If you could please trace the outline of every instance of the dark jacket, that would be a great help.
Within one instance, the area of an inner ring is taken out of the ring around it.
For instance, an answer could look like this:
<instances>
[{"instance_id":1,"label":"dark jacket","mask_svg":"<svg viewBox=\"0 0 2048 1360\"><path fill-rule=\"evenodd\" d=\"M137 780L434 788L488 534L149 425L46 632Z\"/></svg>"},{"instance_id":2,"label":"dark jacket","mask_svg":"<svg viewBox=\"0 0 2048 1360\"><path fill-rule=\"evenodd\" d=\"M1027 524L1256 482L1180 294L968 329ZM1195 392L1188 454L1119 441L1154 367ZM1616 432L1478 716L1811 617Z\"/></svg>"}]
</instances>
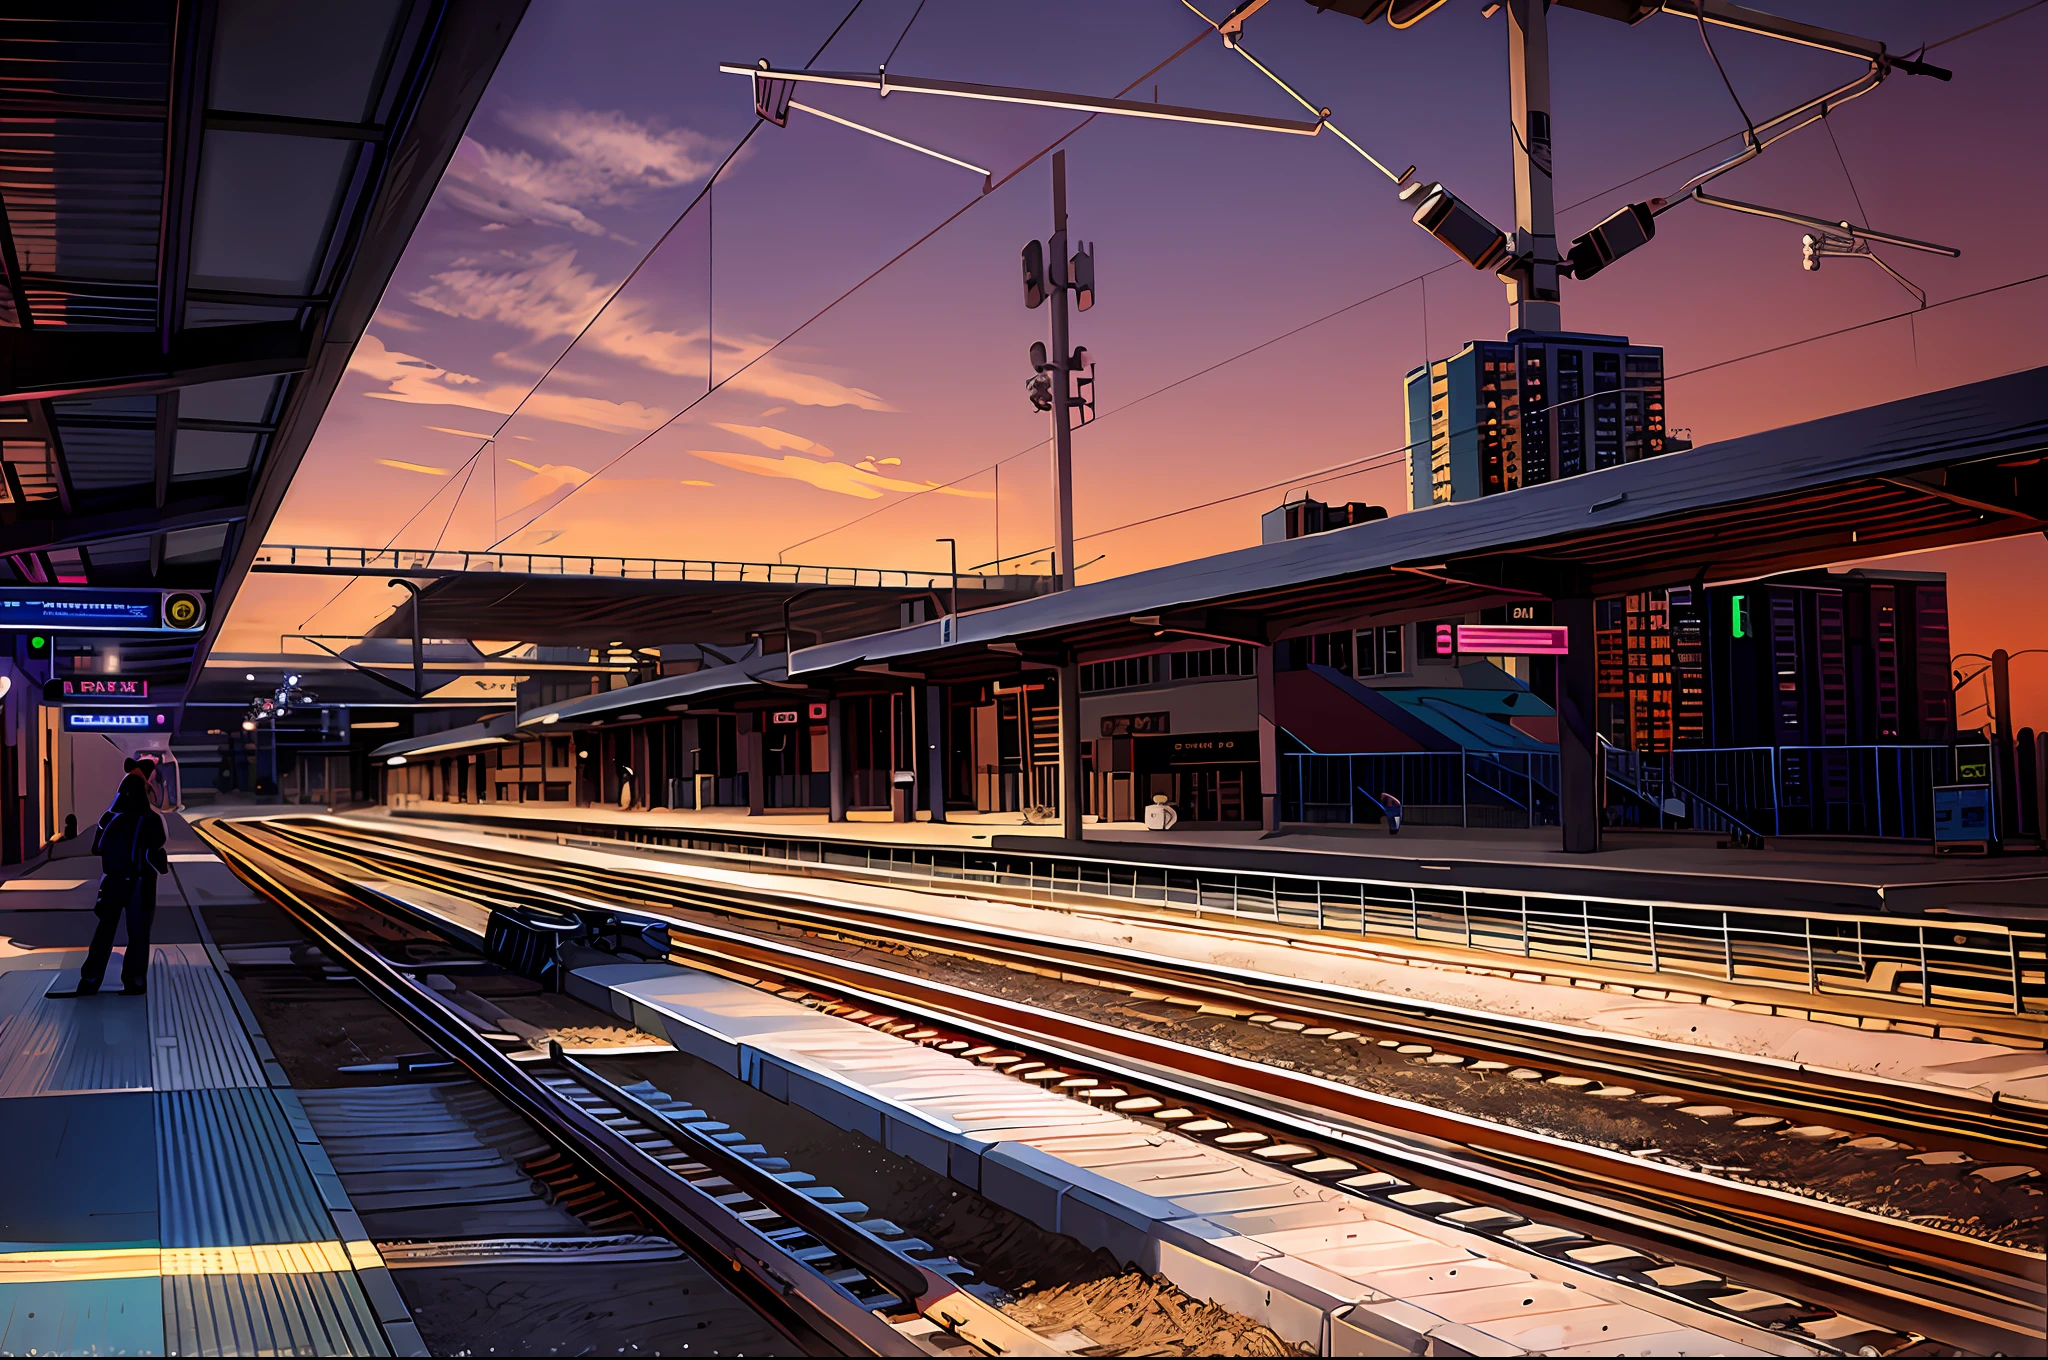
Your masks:
<instances>
[{"instance_id":1,"label":"dark jacket","mask_svg":"<svg viewBox=\"0 0 2048 1360\"><path fill-rule=\"evenodd\" d=\"M132 773L124 778L113 802L101 817L94 847L101 859L104 873L121 877L136 877L146 872L159 875L169 872L165 848L167 836L162 817L149 805L146 781Z\"/></svg>"}]
</instances>

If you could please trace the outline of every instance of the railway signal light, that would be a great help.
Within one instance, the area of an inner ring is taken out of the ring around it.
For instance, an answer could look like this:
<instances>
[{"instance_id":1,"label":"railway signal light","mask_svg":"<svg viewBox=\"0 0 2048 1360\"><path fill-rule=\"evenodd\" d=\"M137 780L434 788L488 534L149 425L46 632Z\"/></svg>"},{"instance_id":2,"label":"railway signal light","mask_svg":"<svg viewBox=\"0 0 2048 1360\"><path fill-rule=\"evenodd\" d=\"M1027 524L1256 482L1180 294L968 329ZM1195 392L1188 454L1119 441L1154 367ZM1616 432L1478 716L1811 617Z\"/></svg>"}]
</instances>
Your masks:
<instances>
[{"instance_id":1,"label":"railway signal light","mask_svg":"<svg viewBox=\"0 0 2048 1360\"><path fill-rule=\"evenodd\" d=\"M1042 244L1034 238L1022 249L1021 258L1026 309L1036 309L1044 303L1048 295L1046 282L1044 250Z\"/></svg>"}]
</instances>

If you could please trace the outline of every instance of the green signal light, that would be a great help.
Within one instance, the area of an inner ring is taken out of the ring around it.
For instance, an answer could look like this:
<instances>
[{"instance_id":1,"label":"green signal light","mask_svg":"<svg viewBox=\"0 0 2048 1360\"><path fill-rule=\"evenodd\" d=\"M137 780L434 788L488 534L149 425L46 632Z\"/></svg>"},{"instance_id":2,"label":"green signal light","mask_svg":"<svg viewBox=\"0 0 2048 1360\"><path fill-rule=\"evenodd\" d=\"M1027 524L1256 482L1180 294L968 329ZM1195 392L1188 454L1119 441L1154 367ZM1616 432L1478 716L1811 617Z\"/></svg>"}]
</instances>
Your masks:
<instances>
[{"instance_id":1,"label":"green signal light","mask_svg":"<svg viewBox=\"0 0 2048 1360\"><path fill-rule=\"evenodd\" d=\"M40 649L46 644L46 640L42 636L36 635L30 637L30 646L35 649Z\"/></svg>"},{"instance_id":2,"label":"green signal light","mask_svg":"<svg viewBox=\"0 0 2048 1360\"><path fill-rule=\"evenodd\" d=\"M1734 595L1731 600L1731 638L1742 639L1749 636L1747 602L1746 595Z\"/></svg>"}]
</instances>

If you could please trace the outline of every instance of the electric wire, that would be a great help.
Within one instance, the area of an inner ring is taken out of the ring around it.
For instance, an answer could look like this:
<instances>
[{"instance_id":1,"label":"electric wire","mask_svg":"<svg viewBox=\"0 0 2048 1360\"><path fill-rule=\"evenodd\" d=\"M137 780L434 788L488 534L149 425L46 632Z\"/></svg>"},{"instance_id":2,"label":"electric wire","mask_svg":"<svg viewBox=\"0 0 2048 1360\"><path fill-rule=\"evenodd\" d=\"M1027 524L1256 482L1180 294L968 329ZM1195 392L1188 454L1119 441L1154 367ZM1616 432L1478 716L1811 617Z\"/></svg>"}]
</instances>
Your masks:
<instances>
[{"instance_id":1,"label":"electric wire","mask_svg":"<svg viewBox=\"0 0 2048 1360\"><path fill-rule=\"evenodd\" d=\"M488 436L461 466L465 475L494 443L523 408L688 217L710 193L717 180L762 124L758 118L732 147L696 194L563 348ZM805 70L814 65L866 1L856 0L805 65ZM383 548L388 551L411 524L433 504L440 494L438 490L412 512L387 541ZM301 621L300 628L304 629L362 578L350 578L328 600ZM443 538L469 482L466 474L441 532ZM495 532L495 461L492 483L494 493L493 526Z\"/></svg>"},{"instance_id":2,"label":"electric wire","mask_svg":"<svg viewBox=\"0 0 2048 1360\"><path fill-rule=\"evenodd\" d=\"M1321 481L1340 471L1347 477L1399 463L1408 456L1412 446L1406 444L1353 460L1207 501L1075 536L1077 543L1214 507L1299 483ZM1668 383L1768 355L1902 319L1908 319L1932 310L2048 280L2046 272L1967 293L1919 308L1902 311L1712 362L1666 376ZM1451 432L1456 435L1478 431L1479 425ZM1581 401L1609 393L1595 393L1575 400ZM1548 410L1571 403L1561 402L1541 409Z\"/></svg>"},{"instance_id":3,"label":"electric wire","mask_svg":"<svg viewBox=\"0 0 2048 1360\"><path fill-rule=\"evenodd\" d=\"M1754 144L1756 140L1756 128L1733 87L1732 83L1713 46L1705 21L1704 0L1694 0L1695 13L1702 41L1711 60L1747 128L1749 141Z\"/></svg>"},{"instance_id":4,"label":"electric wire","mask_svg":"<svg viewBox=\"0 0 2048 1360\"><path fill-rule=\"evenodd\" d=\"M924 8L928 0L919 0L906 24L880 65L885 72L888 65L893 59L901 45Z\"/></svg>"},{"instance_id":5,"label":"electric wire","mask_svg":"<svg viewBox=\"0 0 2048 1360\"><path fill-rule=\"evenodd\" d=\"M1164 391L1211 372L1259 351L1282 339L1288 338L1345 313L1357 306L1404 287L1409 283L1422 283L1426 290L1426 278L1449 269L1452 265L1443 265L1379 290L1365 298L1344 306L1265 341L1261 342L1224 359L1133 400L1099 414L1098 420L1125 410ZM796 549L856 526L883 513L911 503L929 494L958 487L986 473L999 469L1003 465L1042 449L1049 440L1039 440L990 464L981 466L952 480L909 493L899 499L862 514L840 524L786 546L778 554L778 559ZM1612 194L1633 184L1684 163L1713 150L1730 140L1738 134L1727 134L1668 160L1655 167L1650 168L1559 208L1558 212L1568 212L1597 200L1606 198ZM1922 49L1926 51L1964 38L2048 3L2048 0L2033 0L2031 3L1997 18L1937 41ZM1272 73L1266 71L1271 78L1305 107L1311 107L1306 100ZM1186 0L1181 3L1209 23L1213 32L1217 25ZM1028 556L1028 554L1012 554L1007 557L997 557L997 563L1014 558ZM1736 103L1747 124L1748 116L1737 98ZM1856 195L1856 189L1851 178L1851 195ZM1863 211L1860 196L1857 196L1859 211ZM1845 176L1849 174L1845 160L1843 165ZM1824 122L1826 110L1820 116ZM1837 143L1838 158L1841 153ZM1874 261L1891 271L1879 261ZM1829 132L1832 139L1833 134L1830 126ZM1749 130L1754 136L1754 127Z\"/></svg>"},{"instance_id":6,"label":"electric wire","mask_svg":"<svg viewBox=\"0 0 2048 1360\"><path fill-rule=\"evenodd\" d=\"M813 542L841 531L854 526L886 510L889 510L908 503L932 492L947 489L961 484L986 472L999 468L1002 464L1027 455L1032 452L1043 447L1047 441L1041 440L1028 447L1006 457L998 460L994 463L978 468L974 471L952 481L925 488L917 492L911 493L900 500L892 502L882 507L879 507L874 511L869 512L834 528L824 531L819 534L791 545L783 550L784 553L793 550L797 547ZM756 356L754 360L749 360L747 364L733 374L728 376L726 380L728 382L740 372L745 371L745 367L749 366L785 343L799 332L813 323L827 311L850 296L881 273L906 255L915 250L917 246L922 244L938 231L965 213L967 207L971 207L972 203L969 204L957 211L942 222L931 232L920 238L904 251L900 252L898 256L894 257L880 268L855 285L844 294L837 298L824 309L807 320L794 330L790 332L781 339L777 341L761 354ZM1425 272L1410 279L1405 280L1387 289L1383 289L1365 299L1360 299L1359 303L1349 304L1345 307L1337 309L1334 311L1294 329L1279 336L1273 337L1272 339L1253 346L1227 359L1220 361L1205 368L1201 373L1213 372L1216 369L1234 361L1238 358L1245 357L1252 353L1254 353L1281 339L1290 337L1314 326L1326 320L1333 319L1335 316L1340 315L1349 310L1354 306L1359 305L1364 302L1380 296L1384 296L1388 292L1393 291L1404 286L1410 282L1418 282L1425 279L1431 275L1437 273L1449 268L1450 266L1446 265ZM1569 211L1578 207L1583 206L1587 203L1606 196L1628 186L1628 185L1662 172L1662 171L1673 167L1704 153L1710 151L1730 139L1725 135L1701 146L1691 151L1684 153L1665 162L1658 166L1634 175L1594 194L1585 197L1571 204L1565 205L1562 211ZM2044 4L2048 4L2048 0L2031 0L2031 2L1990 20L1967 29L1958 32L1938 40L1923 47L1922 51L1930 51L1934 49L1974 35L1978 33L2038 8ZM1204 37L1208 35L1206 32L1199 35L1158 65L1153 68L1144 75L1123 90L1119 94L1127 94L1130 89L1134 88L1144 80L1148 78L1183 55ZM1004 177L1002 181L997 181L998 184L1006 182L1041 158L1051 150L1086 125L1092 120L1092 115L1090 119L1085 119L1072 130L1058 141L1050 145L1036 155L1021 164ZM840 31L844 28L846 24L861 7L862 0L855 0L854 4L848 11L824 42L806 65L807 68L814 63L818 58L822 56L824 51L838 35ZM1861 328L1866 325L1871 325L1880 324L1884 321L1895 319L1899 316L1910 316L1912 313L1901 313L1892 317L1880 318L1875 321L1845 328L1841 331L1831 332L1826 335L1806 338L1806 340L1790 342L1790 346L1782 346L1777 348L1783 348L1811 342L1818 339L1827 338L1832 335L1844 333ZM595 480L611 467L616 465L619 461L636 449L645 442L645 436L632 446L625 453L614 459L598 472L593 474L589 479L572 489L571 495L580 490L586 485ZM340 591L318 610L315 611L313 615L309 615L307 620L300 625L302 628L321 612L322 612L344 593L348 587L346 583ZM1158 391L1147 394L1131 402L1122 405L1109 411L1103 413L1104 416L1114 414L1118 411L1125 410L1141 401L1145 400L1154 395L1158 395ZM1271 78L1298 101L1303 103L1307 108L1306 100L1302 100L1301 96L1290 87L1269 72L1266 72ZM505 535L498 540L500 544L506 539L528 527L542 516L536 515L520 525L509 534ZM427 505L431 504L433 497L430 497L428 501L420 507L420 510L415 512L400 528L399 533L403 532L405 528L409 526L419 513L423 512ZM1729 91L1744 119L1746 126L1749 122L1748 116L1743 108L1739 99L1735 94L1730 84ZM2019 286L2022 284L2035 281L2032 279L2019 280L2007 285L2001 285L1997 288L1991 289L1986 291L1993 292L1998 291L2002 288ZM1948 299L1941 303L1931 304L1935 307L1948 305L1949 302L1955 302L1965 300L1966 297L1982 295L1980 294L1974 294L1954 299ZM1201 14L1201 11L1193 11L1203 18L1205 23L1208 23L1210 32L1216 31L1216 26L1213 21L1208 20L1207 16ZM1196 376L1200 376L1200 373L1191 375L1187 378L1179 379L1172 383L1167 385L1169 387L1178 386L1189 380ZM1728 363L1739 362L1742 358L1751 357L1757 357L1754 355L1748 356L1739 356L1734 359L1723 361ZM903 36L907 34L909 26L907 24L904 33L899 35L896 45L900 46ZM918 12L921 12L922 4L921 0L919 7L919 11L913 13L911 21L913 24L917 17ZM1354 149L1358 149L1361 155L1366 155L1361 148L1357 148L1355 143L1350 143L1350 138L1345 138L1346 141L1354 146ZM1205 507L1190 507L1186 510L1170 513L1187 513L1195 509ZM1711 56L1713 51L1710 40L1706 45ZM1112 530L1098 531L1098 533L1117 532L1117 528ZM1716 56L1715 61L1718 70L1721 65ZM1727 79L1725 71L1721 71L1725 83ZM678 416L687 412L689 408L685 407L683 412L679 412ZM549 506L546 510L552 510L556 506ZM1685 376L1689 375L1672 375L1672 377ZM1406 452L1406 446L1403 446L1402 452ZM891 55L893 55L895 49L892 47ZM697 402L693 401L690 405L694 406ZM1340 131L1333 127L1333 132ZM748 135L750 136L753 129L750 129ZM1248 494L1259 494L1256 491ZM1265 70L1262 65L1258 69ZM574 342L573 340L570 347L573 348ZM567 350L564 350L564 357L566 356ZM395 542L396 536L390 541ZM701 401L704 398L698 398L697 401ZM1270 488L1262 488L1261 490L1272 489ZM535 387L537 388L539 384L536 382ZM1692 370L1696 372L1705 370ZM1254 65L1259 65L1255 60ZM708 397L711 393L704 394ZM504 427L501 423L500 430ZM473 460L477 455L472 455ZM669 423L673 423L673 417ZM1349 465L1337 465L1340 467ZM569 497L563 497L564 501ZM1121 528L1130 526L1118 526ZM389 542L385 547L389 548ZM493 548L498 544L492 544ZM1186 0L1182 1L1186 5ZM755 124L756 129L759 124ZM1751 130L1753 136L1753 126ZM1367 159L1372 159L1367 155ZM1852 193L1854 192L1852 183ZM540 513L545 514L545 510ZM716 176L712 177L715 181ZM688 209L684 210L687 214ZM561 362L558 358L557 363ZM1188 8L1193 9L1191 5ZM663 238L666 239L666 233ZM1771 351L1762 351L1762 353ZM529 391L529 397L532 391ZM347 584L353 584L353 581ZM560 501L555 504L559 505ZM1246 54L1248 58L1250 54ZM1667 381L1671 380L1667 377ZM1158 389L1162 391L1166 389ZM1019 556L1014 554L1011 556Z\"/></svg>"},{"instance_id":7,"label":"electric wire","mask_svg":"<svg viewBox=\"0 0 2048 1360\"><path fill-rule=\"evenodd\" d=\"M2044 4L2048 4L2048 0L2030 0L2030 2L1997 17L1927 45L1922 49L1923 53L1973 35L2026 13Z\"/></svg>"},{"instance_id":8,"label":"electric wire","mask_svg":"<svg viewBox=\"0 0 2048 1360\"><path fill-rule=\"evenodd\" d=\"M661 424L640 437L553 504L546 506L489 545L492 551L595 482L719 390L782 347L993 194L995 190L1010 182L1094 121L1097 115L1091 114L981 191L981 192L772 343L720 380L712 389L688 402ZM1195 47L1207 33L1199 34L1117 93L1120 98Z\"/></svg>"}]
</instances>

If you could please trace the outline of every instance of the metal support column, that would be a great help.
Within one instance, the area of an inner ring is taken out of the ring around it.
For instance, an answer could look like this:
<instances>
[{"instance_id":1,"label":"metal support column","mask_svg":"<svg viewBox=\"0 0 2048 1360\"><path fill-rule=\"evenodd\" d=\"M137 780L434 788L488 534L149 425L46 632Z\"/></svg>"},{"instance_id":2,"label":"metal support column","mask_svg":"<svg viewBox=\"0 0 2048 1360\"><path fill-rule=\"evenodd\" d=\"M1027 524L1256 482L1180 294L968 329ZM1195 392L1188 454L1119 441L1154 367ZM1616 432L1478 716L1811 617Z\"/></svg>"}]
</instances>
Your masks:
<instances>
[{"instance_id":1,"label":"metal support column","mask_svg":"<svg viewBox=\"0 0 2048 1360\"><path fill-rule=\"evenodd\" d=\"M945 714L946 692L944 685L928 684L923 685L925 704L924 736L927 766L927 798L930 821L934 823L946 822L946 743L942 740Z\"/></svg>"},{"instance_id":2,"label":"metal support column","mask_svg":"<svg viewBox=\"0 0 2048 1360\"><path fill-rule=\"evenodd\" d=\"M1059 810L1064 838L1078 843L1083 840L1084 775L1080 740L1080 668L1070 652L1058 671Z\"/></svg>"},{"instance_id":3,"label":"metal support column","mask_svg":"<svg viewBox=\"0 0 2048 1360\"><path fill-rule=\"evenodd\" d=\"M748 816L760 816L765 814L765 765L761 725L763 714L750 712L738 714L737 720L742 724L740 734L742 760L748 783Z\"/></svg>"},{"instance_id":4,"label":"metal support column","mask_svg":"<svg viewBox=\"0 0 2048 1360\"><path fill-rule=\"evenodd\" d=\"M1591 853L1600 850L1603 774L1596 736L1597 684L1594 599L1568 599L1554 601L1553 618L1568 629L1569 655L1558 658L1559 799L1563 849L1569 853Z\"/></svg>"},{"instance_id":5,"label":"metal support column","mask_svg":"<svg viewBox=\"0 0 2048 1360\"><path fill-rule=\"evenodd\" d=\"M1504 268L1511 310L1510 328L1554 333L1562 328L1553 190L1547 16L1549 0L1508 0L1509 58L1515 201L1514 262Z\"/></svg>"},{"instance_id":6,"label":"metal support column","mask_svg":"<svg viewBox=\"0 0 2048 1360\"><path fill-rule=\"evenodd\" d=\"M829 754L828 781L829 794L828 821L834 823L846 822L846 761L842 717L843 700L835 696L827 701L827 730Z\"/></svg>"},{"instance_id":7,"label":"metal support column","mask_svg":"<svg viewBox=\"0 0 2048 1360\"><path fill-rule=\"evenodd\" d=\"M1262 830L1267 835L1277 833L1280 823L1280 767L1278 743L1276 654L1273 645L1257 646L1255 654L1258 725L1260 817Z\"/></svg>"},{"instance_id":8,"label":"metal support column","mask_svg":"<svg viewBox=\"0 0 2048 1360\"><path fill-rule=\"evenodd\" d=\"M1066 175L1064 151L1056 151L1052 157L1053 233L1046 246L1047 267L1053 287L1049 288L1051 361L1057 366L1052 395L1054 516L1056 560L1054 566L1060 589L1071 589L1075 583L1075 564L1072 497L1071 406L1068 367L1071 358L1068 310L1068 280ZM1072 836L1079 837L1077 821Z\"/></svg>"}]
</instances>

